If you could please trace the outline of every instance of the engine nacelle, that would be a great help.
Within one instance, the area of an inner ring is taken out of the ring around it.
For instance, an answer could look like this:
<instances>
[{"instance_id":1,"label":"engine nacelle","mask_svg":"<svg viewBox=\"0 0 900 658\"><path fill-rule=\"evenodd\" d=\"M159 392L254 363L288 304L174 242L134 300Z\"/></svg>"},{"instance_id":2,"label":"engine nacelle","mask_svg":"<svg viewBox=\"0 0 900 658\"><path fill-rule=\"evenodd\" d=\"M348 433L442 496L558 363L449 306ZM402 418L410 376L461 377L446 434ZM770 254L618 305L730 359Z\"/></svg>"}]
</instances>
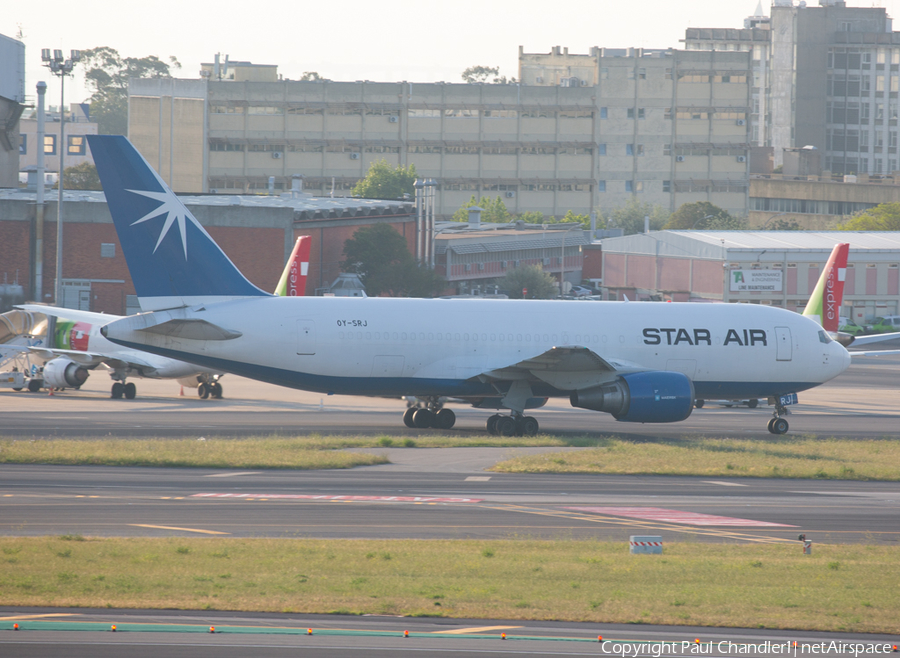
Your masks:
<instances>
[{"instance_id":1,"label":"engine nacelle","mask_svg":"<svg viewBox=\"0 0 900 658\"><path fill-rule=\"evenodd\" d=\"M684 373L667 371L656 371L624 374L613 382L593 388L574 392L569 396L572 406L610 413L619 421L648 423L681 421L689 417L694 407L694 389L691 381Z\"/></svg>"},{"instance_id":2,"label":"engine nacelle","mask_svg":"<svg viewBox=\"0 0 900 658\"><path fill-rule=\"evenodd\" d=\"M79 387L85 383L89 376L89 371L84 367L65 357L59 357L46 363L43 369L43 377L45 386L53 388Z\"/></svg>"}]
</instances>

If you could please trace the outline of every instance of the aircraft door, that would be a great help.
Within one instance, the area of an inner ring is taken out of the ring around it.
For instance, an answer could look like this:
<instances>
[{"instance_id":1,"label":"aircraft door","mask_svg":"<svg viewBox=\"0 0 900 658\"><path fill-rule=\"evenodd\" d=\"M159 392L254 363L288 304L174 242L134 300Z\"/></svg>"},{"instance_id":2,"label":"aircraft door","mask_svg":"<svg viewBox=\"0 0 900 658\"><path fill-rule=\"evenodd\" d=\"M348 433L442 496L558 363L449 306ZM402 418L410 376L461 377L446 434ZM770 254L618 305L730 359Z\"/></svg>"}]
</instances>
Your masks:
<instances>
[{"instance_id":1,"label":"aircraft door","mask_svg":"<svg viewBox=\"0 0 900 658\"><path fill-rule=\"evenodd\" d=\"M316 351L315 324L313 320L297 320L297 355L308 356L315 355Z\"/></svg>"},{"instance_id":2,"label":"aircraft door","mask_svg":"<svg viewBox=\"0 0 900 658\"><path fill-rule=\"evenodd\" d=\"M776 339L776 361L791 361L792 357L792 343L791 332L788 327L775 327Z\"/></svg>"}]
</instances>

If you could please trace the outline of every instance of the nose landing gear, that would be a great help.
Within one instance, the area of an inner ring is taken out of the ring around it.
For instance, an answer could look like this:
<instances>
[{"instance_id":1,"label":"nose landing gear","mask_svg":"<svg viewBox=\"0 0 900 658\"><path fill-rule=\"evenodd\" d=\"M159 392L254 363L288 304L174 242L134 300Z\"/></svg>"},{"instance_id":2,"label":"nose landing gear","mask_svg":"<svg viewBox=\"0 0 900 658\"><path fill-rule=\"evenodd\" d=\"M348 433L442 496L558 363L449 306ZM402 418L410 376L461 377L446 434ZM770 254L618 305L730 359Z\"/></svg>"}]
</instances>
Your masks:
<instances>
[{"instance_id":1,"label":"nose landing gear","mask_svg":"<svg viewBox=\"0 0 900 658\"><path fill-rule=\"evenodd\" d=\"M786 416L789 412L786 407L780 404L776 404L773 416L769 421L767 425L767 428L770 433L778 435L785 434L789 428L789 422L781 416Z\"/></svg>"}]
</instances>

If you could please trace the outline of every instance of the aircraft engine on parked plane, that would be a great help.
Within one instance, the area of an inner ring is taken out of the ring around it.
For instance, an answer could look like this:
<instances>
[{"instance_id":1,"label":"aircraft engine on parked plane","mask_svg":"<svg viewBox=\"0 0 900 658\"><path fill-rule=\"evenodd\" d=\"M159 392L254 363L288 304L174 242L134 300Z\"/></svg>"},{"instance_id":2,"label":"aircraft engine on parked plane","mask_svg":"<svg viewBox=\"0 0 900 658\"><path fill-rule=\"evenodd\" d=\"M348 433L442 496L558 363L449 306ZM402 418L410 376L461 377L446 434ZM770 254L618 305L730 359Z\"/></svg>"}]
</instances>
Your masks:
<instances>
[{"instance_id":1,"label":"aircraft engine on parked plane","mask_svg":"<svg viewBox=\"0 0 900 658\"><path fill-rule=\"evenodd\" d=\"M45 386L55 388L78 387L85 383L89 376L89 371L85 368L71 360L64 357L59 357L46 363L43 370L43 377Z\"/></svg>"},{"instance_id":2,"label":"aircraft engine on parked plane","mask_svg":"<svg viewBox=\"0 0 900 658\"><path fill-rule=\"evenodd\" d=\"M687 376L680 372L658 371L623 374L614 381L597 387L572 392L569 402L575 407L610 413L619 421L648 423L681 421L689 417L693 409L694 393L693 384Z\"/></svg>"}]
</instances>

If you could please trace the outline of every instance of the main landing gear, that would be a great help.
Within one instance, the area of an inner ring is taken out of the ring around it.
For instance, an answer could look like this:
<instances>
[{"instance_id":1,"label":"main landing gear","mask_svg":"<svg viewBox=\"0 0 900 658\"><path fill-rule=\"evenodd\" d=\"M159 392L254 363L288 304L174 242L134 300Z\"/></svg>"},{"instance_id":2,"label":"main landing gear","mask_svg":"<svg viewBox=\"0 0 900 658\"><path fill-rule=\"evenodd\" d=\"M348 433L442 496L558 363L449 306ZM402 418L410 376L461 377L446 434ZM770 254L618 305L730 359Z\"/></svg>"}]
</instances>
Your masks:
<instances>
[{"instance_id":1,"label":"main landing gear","mask_svg":"<svg viewBox=\"0 0 900 658\"><path fill-rule=\"evenodd\" d=\"M508 437L513 436L533 436L537 434L539 430L539 425L537 420L533 417L523 415L515 412L510 416L506 416L499 414L495 414L489 417L486 424L488 434Z\"/></svg>"},{"instance_id":2,"label":"main landing gear","mask_svg":"<svg viewBox=\"0 0 900 658\"><path fill-rule=\"evenodd\" d=\"M776 403L775 411L773 413L773 417L768 421L767 428L770 433L778 435L785 434L789 428L789 423L783 416L788 414L789 412L785 406Z\"/></svg>"},{"instance_id":3,"label":"main landing gear","mask_svg":"<svg viewBox=\"0 0 900 658\"><path fill-rule=\"evenodd\" d=\"M417 428L421 429L430 428L447 430L453 427L456 419L455 414L452 410L445 408L435 399L430 399L426 402L424 407L416 406L409 407L404 414L403 419L405 425L410 428Z\"/></svg>"},{"instance_id":4,"label":"main landing gear","mask_svg":"<svg viewBox=\"0 0 900 658\"><path fill-rule=\"evenodd\" d=\"M120 399L123 397L130 400L136 398L136 388L135 384L130 382L126 383L120 382L114 382L111 389L111 399Z\"/></svg>"},{"instance_id":5,"label":"main landing gear","mask_svg":"<svg viewBox=\"0 0 900 658\"><path fill-rule=\"evenodd\" d=\"M221 399L223 395L223 386L217 381L211 381L207 383L201 382L197 388L198 396L202 399L206 399L211 396L216 399Z\"/></svg>"}]
</instances>

